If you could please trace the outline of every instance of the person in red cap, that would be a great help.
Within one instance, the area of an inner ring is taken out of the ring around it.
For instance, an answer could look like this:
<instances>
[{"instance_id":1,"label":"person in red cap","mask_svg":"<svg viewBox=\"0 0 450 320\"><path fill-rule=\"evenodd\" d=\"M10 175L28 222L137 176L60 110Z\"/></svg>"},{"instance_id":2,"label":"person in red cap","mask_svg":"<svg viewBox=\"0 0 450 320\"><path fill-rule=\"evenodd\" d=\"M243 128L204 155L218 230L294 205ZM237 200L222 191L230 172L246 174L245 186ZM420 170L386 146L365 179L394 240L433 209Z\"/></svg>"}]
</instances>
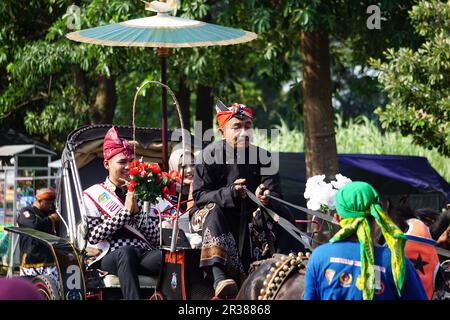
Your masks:
<instances>
[{"instance_id":1,"label":"person in red cap","mask_svg":"<svg viewBox=\"0 0 450 320\"><path fill-rule=\"evenodd\" d=\"M57 235L58 228L60 219L55 210L55 203L56 193L54 189L50 187L36 190L36 201L31 205L20 210L17 219L17 223L19 227L30 228L51 234ZM50 276L54 280L56 285L58 285L58 275L56 267L54 263L54 258L49 248L39 241L30 237L24 235L20 235L20 249L21 255L20 276L34 276L42 274Z\"/></svg>"},{"instance_id":2,"label":"person in red cap","mask_svg":"<svg viewBox=\"0 0 450 320\"><path fill-rule=\"evenodd\" d=\"M237 294L238 284L242 282L252 261L268 258L275 251L286 253L303 250L303 246L271 222L266 221L255 203L246 198L246 189L255 193L262 203L274 209L288 220L293 221L293 217L285 210L270 201L268 195L282 197L278 170L264 170L272 167L273 159L268 152L250 143L253 124L253 111L244 105L236 103L229 108L220 102L216 106L218 127L222 140L214 142L202 150L201 162L195 165L193 188L193 196L198 209L191 214L191 226L194 231L201 231L203 239L201 251L200 266L212 274L215 293L218 298L231 297Z\"/></svg>"},{"instance_id":3,"label":"person in red cap","mask_svg":"<svg viewBox=\"0 0 450 320\"><path fill-rule=\"evenodd\" d=\"M388 213L394 222L405 234L407 240L404 248L406 257L412 262L422 283L429 300L431 300L435 291L435 286L439 268L439 258L435 247L437 242L432 238L431 231L427 225L416 216L413 209L407 204L395 206L390 206Z\"/></svg>"},{"instance_id":4,"label":"person in red cap","mask_svg":"<svg viewBox=\"0 0 450 320\"><path fill-rule=\"evenodd\" d=\"M145 217L142 208L142 203L137 201L132 192L126 190L129 179L128 164L133 158L133 150L128 141L120 138L117 127L112 127L105 135L103 146L103 164L108 173L104 182L92 186L84 191L84 200L86 211L86 218L88 230L88 239L87 251L90 258L88 263L90 268L95 268L118 276L123 297L128 300L141 299L139 285L138 274L149 275L158 275L161 265L162 254L157 248L159 241L159 230L156 217Z\"/></svg>"}]
</instances>

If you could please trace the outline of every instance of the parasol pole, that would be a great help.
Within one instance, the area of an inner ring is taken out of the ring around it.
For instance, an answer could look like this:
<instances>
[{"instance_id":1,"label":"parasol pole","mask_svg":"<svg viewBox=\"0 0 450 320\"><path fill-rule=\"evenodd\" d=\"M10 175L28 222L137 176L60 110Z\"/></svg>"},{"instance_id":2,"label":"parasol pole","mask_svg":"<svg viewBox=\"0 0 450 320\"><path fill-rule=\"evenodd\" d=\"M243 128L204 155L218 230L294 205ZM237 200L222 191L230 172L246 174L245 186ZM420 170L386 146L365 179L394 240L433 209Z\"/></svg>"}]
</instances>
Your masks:
<instances>
[{"instance_id":1,"label":"parasol pole","mask_svg":"<svg viewBox=\"0 0 450 320\"><path fill-rule=\"evenodd\" d=\"M172 91L167 85L157 81L152 81L146 80L141 86L137 88L137 91L134 97L133 106L133 115L136 106L137 98L140 92L146 85L151 84L158 84L166 89L166 94L169 93L173 99L177 112L179 117L182 135L182 146L183 150L186 150L186 138L184 135L184 128L182 115L180 106L177 99L175 95ZM173 225L171 244L170 251L175 252L179 229L178 224L179 212L181 200L181 191L178 198L176 215L174 221L174 227ZM181 173L182 177L181 183L183 182L185 173L183 168ZM135 131L134 120L133 123L133 138L135 141ZM182 163L182 167L184 167L185 161L183 152ZM160 222L160 238L162 234L162 227Z\"/></svg>"},{"instance_id":2,"label":"parasol pole","mask_svg":"<svg viewBox=\"0 0 450 320\"><path fill-rule=\"evenodd\" d=\"M161 102L162 118L161 122L162 136L162 166L164 171L168 171L168 155L167 132L167 90L165 86L161 86ZM158 57L160 58L161 70L161 83L167 86L167 58L169 55L169 48L161 47L157 49Z\"/></svg>"}]
</instances>

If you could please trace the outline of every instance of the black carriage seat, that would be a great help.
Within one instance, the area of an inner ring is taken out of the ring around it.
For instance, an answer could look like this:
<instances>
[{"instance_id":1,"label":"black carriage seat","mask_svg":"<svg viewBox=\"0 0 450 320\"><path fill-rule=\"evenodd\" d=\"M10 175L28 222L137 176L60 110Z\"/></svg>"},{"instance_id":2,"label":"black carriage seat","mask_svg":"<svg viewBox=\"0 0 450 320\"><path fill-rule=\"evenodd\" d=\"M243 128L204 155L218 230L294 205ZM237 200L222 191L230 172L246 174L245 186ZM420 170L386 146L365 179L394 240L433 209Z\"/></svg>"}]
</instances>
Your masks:
<instances>
[{"instance_id":1,"label":"black carriage seat","mask_svg":"<svg viewBox=\"0 0 450 320\"><path fill-rule=\"evenodd\" d=\"M66 160L71 161L75 161L78 172L82 191L94 184L104 181L107 174L103 165L102 149L104 136L111 127L111 125L95 125L81 128L71 133L63 153L62 160L64 164ZM136 129L135 137L131 126L118 126L122 137L129 140L136 140L135 144L136 158L143 157L144 161L155 162L161 162L162 154L161 133L160 129L140 128ZM75 194L75 190L71 184L68 186L64 185L61 189L59 195L59 207L66 211L67 207L66 202L65 193ZM157 277L143 276L139 277L141 287L155 287L158 281ZM116 287L120 285L117 276L111 275L102 278L106 287ZM77 201L71 204L74 206L74 219L78 226L82 225L81 210ZM85 241L84 237L80 237L80 231L78 227L75 244L82 253L85 248L84 243L79 243ZM180 223L180 228L186 232L190 232L185 227L189 223ZM72 172L69 176L73 180L73 176L72 169L69 165L68 172ZM67 212L62 212L63 216L67 217ZM71 151L72 149L75 159L72 158ZM85 227L84 236L88 230ZM168 137L172 133L168 131Z\"/></svg>"},{"instance_id":2,"label":"black carriage seat","mask_svg":"<svg viewBox=\"0 0 450 320\"><path fill-rule=\"evenodd\" d=\"M77 249L81 252L87 252L86 248L87 242L86 243L87 228L86 224L81 221L77 227L77 234L76 245ZM141 289L156 289L159 279L159 275L157 276L139 275L139 285ZM108 274L105 276L100 278L103 283L101 287L108 288L120 288L120 284L118 276L112 274ZM87 266L86 262L84 266L87 270Z\"/></svg>"},{"instance_id":3,"label":"black carriage seat","mask_svg":"<svg viewBox=\"0 0 450 320\"><path fill-rule=\"evenodd\" d=\"M190 232L186 224L180 224L180 228L178 234L176 248L177 246L177 250L191 250L192 248L191 244L189 240L186 236L186 232ZM160 280L160 276L139 275L139 283L141 289L156 289L158 285L158 281ZM116 275L109 274L102 278L105 288L120 288L120 284L119 279ZM162 247L168 250L170 247L172 235L172 229L162 228Z\"/></svg>"},{"instance_id":4,"label":"black carriage seat","mask_svg":"<svg viewBox=\"0 0 450 320\"><path fill-rule=\"evenodd\" d=\"M75 152L77 160L77 167L79 167L79 173L81 185L83 190L96 183L104 181L107 174L103 167L102 152L103 137L109 127L102 130L101 138L90 141L78 147ZM76 246L82 253L86 246L87 227L80 214L81 210L75 210L76 214L75 218L78 222L76 240ZM157 144L153 144L145 143L147 151L143 151L141 145L136 146L136 150L140 155L144 155L146 161L158 161L160 157ZM158 281L158 277L143 275L139 275L140 288L156 288ZM101 278L106 288L120 288L119 278L115 275L108 274L107 276ZM129 127L127 132L126 128L120 131L129 139L132 137L125 134L132 134ZM154 135L154 133L145 131L146 136ZM101 130L99 125L98 129L92 128L95 130ZM88 266L85 263L85 268ZM76 202L74 205L78 205Z\"/></svg>"}]
</instances>

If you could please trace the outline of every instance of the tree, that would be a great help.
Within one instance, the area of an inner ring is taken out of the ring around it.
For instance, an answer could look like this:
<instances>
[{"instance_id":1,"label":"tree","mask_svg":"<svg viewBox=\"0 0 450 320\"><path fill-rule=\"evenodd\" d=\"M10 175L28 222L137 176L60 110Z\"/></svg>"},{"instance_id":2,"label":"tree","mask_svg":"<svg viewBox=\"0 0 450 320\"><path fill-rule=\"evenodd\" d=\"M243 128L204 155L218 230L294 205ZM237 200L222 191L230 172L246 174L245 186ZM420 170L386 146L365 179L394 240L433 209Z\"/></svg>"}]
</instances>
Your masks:
<instances>
[{"instance_id":1,"label":"tree","mask_svg":"<svg viewBox=\"0 0 450 320\"><path fill-rule=\"evenodd\" d=\"M331 102L331 83L328 33L319 31L309 32L302 32L302 42L304 73L303 82L303 94L304 102L303 106L305 135L305 158L307 173L308 177L320 174L324 174L330 178L339 172L335 134L334 127L334 113Z\"/></svg>"},{"instance_id":2,"label":"tree","mask_svg":"<svg viewBox=\"0 0 450 320\"><path fill-rule=\"evenodd\" d=\"M47 1L33 1L25 3L13 3L10 1L0 1L0 40L1 44L0 49L0 123L3 128L13 128L18 132L25 132L23 120L26 113L27 102L20 98L26 95L26 90L21 85L17 86L16 90L10 90L10 86L12 79L10 72L11 64L18 49L22 48L29 42L37 39L45 35L46 31L53 21L65 12L59 8L54 8L54 10L49 10L49 6ZM47 93L46 89L30 97L30 101L39 104ZM15 109L10 107L13 100L17 101Z\"/></svg>"},{"instance_id":3,"label":"tree","mask_svg":"<svg viewBox=\"0 0 450 320\"><path fill-rule=\"evenodd\" d=\"M242 44L222 47L218 46L175 49L170 59L169 67L173 74L180 79L179 86L179 93L186 92L186 89L193 93L195 98L195 119L202 122L202 131L212 128L214 116L213 106L217 96L227 104L237 101L244 103L248 102L253 97L251 94L242 99L243 94L237 94L240 86L250 75L252 68L246 59L252 51L252 44ZM184 18L194 19L226 26L248 29L249 18L245 16L242 4L238 2L226 3L200 0L182 2L177 14Z\"/></svg>"},{"instance_id":4,"label":"tree","mask_svg":"<svg viewBox=\"0 0 450 320\"><path fill-rule=\"evenodd\" d=\"M10 52L6 69L8 76L7 84L0 96L0 110L2 122L9 122L18 114L22 114L20 118L24 123L28 133L41 135L46 141L51 141L54 147L61 149L68 133L75 128L85 123L112 123L118 99L123 93L116 85L116 81L132 70L141 69L146 66L145 73L150 72L153 55L141 48L115 48L81 44L70 41L64 36L70 31L67 26L68 15L63 13L72 2L65 0L54 0L49 2L45 1L36 1L40 11L50 16L47 21L44 17L45 24L39 25L39 31L15 46ZM125 20L137 16L142 12L142 6L134 1L111 1L107 4L99 0L79 2L82 28ZM11 18L23 23L35 20L22 21L21 10L15 10L13 5L10 9L4 7L5 12L10 12ZM3 35L8 28L16 32L20 25L7 25L2 27ZM49 15L56 10L58 15ZM129 97L134 92L126 92ZM33 25L27 27L33 31ZM28 12L29 8L22 9Z\"/></svg>"},{"instance_id":5,"label":"tree","mask_svg":"<svg viewBox=\"0 0 450 320\"><path fill-rule=\"evenodd\" d=\"M368 56L379 57L388 45L396 47L403 42L408 46L409 27L404 18L407 6L401 5L402 1L383 0L379 2L383 14L389 21L380 31L366 29L367 9L371 1L354 2L310 0L255 0L229 1L194 0L182 1L177 15L253 31L258 34L258 40L234 46L173 49L168 60L168 85L176 92L187 119L196 114L206 117L205 121L212 125L212 103L217 96L227 104L238 101L253 107L257 115L254 126L268 128L279 123L281 117L291 126L302 127L303 114L313 126L307 126L309 137L333 132L333 112L331 98L338 88L351 92L355 97L354 82L361 86L361 80L342 82L342 74L349 74L357 65L366 66ZM157 56L151 49L106 47L76 43L66 39L68 14L63 14L72 1L66 0L33 0L28 5L12 6L7 2L0 2L0 36L8 44L0 49L0 124L13 126L26 124L27 131L61 147L68 132L82 124L104 122L131 124L131 106L137 86L145 80L160 80ZM75 2L80 8L82 29L144 16L143 4L132 0L83 0ZM159 91L147 86L144 97L138 98L136 124L140 126L159 126L161 118L159 107ZM311 165L322 168L336 162L335 147L325 145L320 139L310 144L322 160L310 160ZM313 85L305 72L303 62L306 56L310 70L328 65ZM302 31L311 40L320 39L320 47L312 44L311 48L319 48L315 55L311 50L305 54L302 44ZM169 108L168 128L177 125L174 109ZM354 100L341 96L342 108L353 108ZM326 36L316 37L315 33L321 29ZM309 174L326 171L309 169ZM316 89L324 91L317 96L313 95ZM27 14L40 17L32 20ZM370 86L373 93L373 82L367 81ZM318 57L325 57L321 63ZM310 88L305 92L302 87ZM304 101L307 111L303 110Z\"/></svg>"},{"instance_id":6,"label":"tree","mask_svg":"<svg viewBox=\"0 0 450 320\"><path fill-rule=\"evenodd\" d=\"M303 110L305 134L305 156L307 176L325 174L328 178L338 173L338 162L333 120L334 114L331 102L332 96L330 69L330 34L333 39L337 39L339 44L346 44L349 49L354 47L358 48L352 58L365 64L365 59L371 54L376 54L386 43L386 38L380 38L377 32L368 33L366 9L371 5L370 1L349 2L345 3L341 1L312 1L290 0L285 8L284 14L293 16L292 28L297 27L297 32L301 34L302 43L303 73ZM388 9L387 13L391 14L400 11L399 17L383 30L383 37L398 33L401 28L395 28L398 23L403 21L402 16L402 6L400 1L381 1L381 8Z\"/></svg>"},{"instance_id":7,"label":"tree","mask_svg":"<svg viewBox=\"0 0 450 320\"><path fill-rule=\"evenodd\" d=\"M390 49L385 52L387 63L374 59L370 61L374 67L380 71L378 79L383 89L388 95L390 102L385 108L379 108L375 111L380 118L383 128L400 130L403 135L412 135L414 143L431 149L436 148L438 152L446 156L450 156L450 33L449 25L450 17L450 1L444 2L434 0L432 1L420 1L409 13L417 34L424 38L424 42L417 51L410 48Z\"/></svg>"}]
</instances>

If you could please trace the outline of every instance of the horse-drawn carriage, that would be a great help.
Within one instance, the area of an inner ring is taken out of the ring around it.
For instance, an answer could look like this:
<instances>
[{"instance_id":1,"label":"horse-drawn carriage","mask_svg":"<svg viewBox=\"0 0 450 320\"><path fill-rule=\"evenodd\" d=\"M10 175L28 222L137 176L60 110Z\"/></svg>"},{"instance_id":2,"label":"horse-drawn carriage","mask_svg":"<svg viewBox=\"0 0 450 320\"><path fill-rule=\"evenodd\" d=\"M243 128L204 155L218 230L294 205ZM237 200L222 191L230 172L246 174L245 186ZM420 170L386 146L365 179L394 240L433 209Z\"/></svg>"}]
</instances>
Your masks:
<instances>
[{"instance_id":1,"label":"horse-drawn carriage","mask_svg":"<svg viewBox=\"0 0 450 320\"><path fill-rule=\"evenodd\" d=\"M31 229L11 227L6 230L36 239L45 244L53 254L58 272L58 284L50 276L40 275L31 279L43 294L49 299L121 299L121 293L118 277L110 274L102 276L98 270L88 270L85 261L86 231L82 213L84 209L82 193L87 187L104 180L106 172L103 167L102 144L105 134L113 125L93 125L79 128L69 135L62 156L61 178L59 183L57 197L57 206L62 222L59 237ZM209 299L213 297L212 282L198 268L200 249L192 249L184 234L189 231L187 224L181 224L175 251L170 248L172 229L162 229L160 242L163 255L162 268L158 277L139 275L140 286L144 296L155 299ZM253 265L253 272L244 284L237 298L242 299L300 299L304 282L304 274L307 257L303 255L283 256L279 255L265 261L261 261ZM134 140L136 156L151 162L162 162L161 129L136 128L134 133L131 126L118 126L124 139ZM445 278L450 274L450 266L447 260L440 269L440 279L439 298L448 298ZM440 254L447 254L441 249Z\"/></svg>"},{"instance_id":2,"label":"horse-drawn carriage","mask_svg":"<svg viewBox=\"0 0 450 320\"><path fill-rule=\"evenodd\" d=\"M49 299L114 299L121 298L120 284L117 276L109 274L105 276L98 270L87 269L86 256L86 247L87 225L84 216L83 190L105 179L102 148L104 136L113 125L95 125L80 127L69 135L61 159L61 176L57 192L57 210L61 217L62 224L58 237L31 229L12 227L5 229L11 232L31 237L46 245L53 255L57 271L57 281L47 275L40 275L31 279L43 294ZM163 252L160 272L158 277L139 276L140 287L144 296L154 299L209 299L213 297L212 281L199 268L200 249L192 248L185 234L190 231L188 225L179 223L180 219L176 219L174 229L164 229L160 222L160 248ZM291 254L290 256L276 255L272 258L252 265L254 271L244 283L237 298L244 299L301 299L307 256ZM137 128L129 126L118 126L122 137L133 142L135 149L135 157L145 161L163 163L168 161L163 142L174 132L167 132L167 136L163 140L161 129ZM310 250L324 241L319 234L305 233L260 203L251 192L247 191L248 196L257 203L260 209ZM302 221L309 223L333 225L329 216L287 203L280 199L274 198L297 211L302 211L314 216L315 219ZM441 278L440 298L445 296L450 268L447 260L440 269ZM190 146L203 147L200 143L196 143L193 136L188 136L182 131L176 137L180 137L184 148L186 139L190 139ZM169 150L180 140L173 139L166 144ZM161 212L158 219L162 219Z\"/></svg>"},{"instance_id":3,"label":"horse-drawn carriage","mask_svg":"<svg viewBox=\"0 0 450 320\"><path fill-rule=\"evenodd\" d=\"M92 185L105 179L106 172L103 166L102 143L105 135L112 125L94 125L79 128L70 134L61 158L62 168L60 181L57 194L57 209L62 221L59 237L31 229L14 227L7 228L7 230L25 236L30 236L46 245L53 254L58 272L59 287L51 277L43 275L31 279L49 299L112 299L121 297L118 277L110 274L103 276L96 270L89 270L85 264L86 246L86 224L84 216L83 190ZM158 299L208 299L212 297L212 286L198 269L199 250L191 248L184 232L189 232L187 225L180 222L176 250L170 250L172 229L162 229L160 243L163 254L162 268L159 277L139 276L140 286L146 296ZM134 133L131 126L118 126L122 137L128 140L134 140L136 158L142 157L144 161L162 163L161 129L136 128Z\"/></svg>"}]
</instances>

